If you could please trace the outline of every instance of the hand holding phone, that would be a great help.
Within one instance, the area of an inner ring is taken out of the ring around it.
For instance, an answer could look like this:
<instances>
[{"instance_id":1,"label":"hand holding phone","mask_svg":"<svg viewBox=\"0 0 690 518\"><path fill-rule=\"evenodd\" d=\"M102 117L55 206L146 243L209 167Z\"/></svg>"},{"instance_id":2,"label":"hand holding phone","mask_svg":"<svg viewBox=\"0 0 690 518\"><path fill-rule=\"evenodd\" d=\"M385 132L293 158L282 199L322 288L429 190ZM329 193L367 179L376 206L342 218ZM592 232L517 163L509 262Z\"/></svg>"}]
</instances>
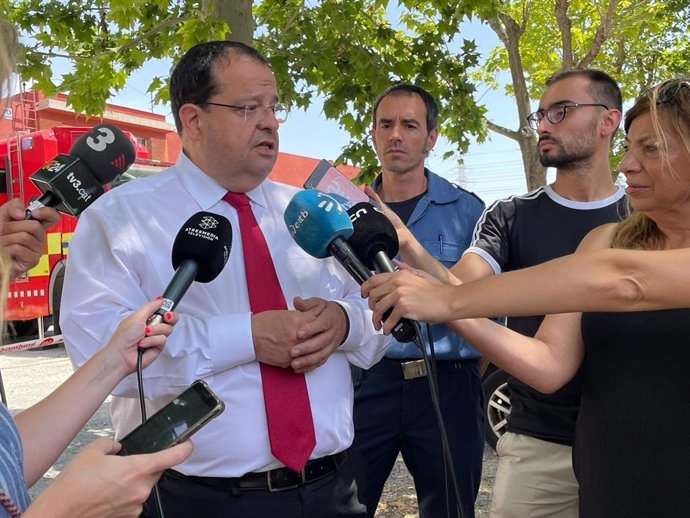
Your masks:
<instances>
[{"instance_id":1,"label":"hand holding phone","mask_svg":"<svg viewBox=\"0 0 690 518\"><path fill-rule=\"evenodd\" d=\"M350 179L333 166L327 160L321 160L317 166L304 183L304 188L309 189L317 189L327 194L335 194L346 199L349 203L348 207L340 199L336 198L346 210L352 206L360 202L372 202L366 194L350 181Z\"/></svg>"},{"instance_id":2,"label":"hand holding phone","mask_svg":"<svg viewBox=\"0 0 690 518\"><path fill-rule=\"evenodd\" d=\"M118 455L131 455L157 452L187 440L193 434L210 421L224 411L224 403L211 390L203 380L197 380L187 389L120 440L121 448Z\"/></svg>"}]
</instances>

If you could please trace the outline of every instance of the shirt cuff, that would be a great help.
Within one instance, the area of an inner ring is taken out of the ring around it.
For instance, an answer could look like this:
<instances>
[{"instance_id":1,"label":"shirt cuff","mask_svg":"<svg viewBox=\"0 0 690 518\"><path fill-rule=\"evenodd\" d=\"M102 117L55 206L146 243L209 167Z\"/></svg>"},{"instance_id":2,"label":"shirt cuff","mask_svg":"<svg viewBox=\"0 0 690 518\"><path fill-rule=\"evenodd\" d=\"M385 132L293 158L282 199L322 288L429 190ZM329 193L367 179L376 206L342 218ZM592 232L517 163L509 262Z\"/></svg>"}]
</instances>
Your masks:
<instances>
[{"instance_id":1,"label":"shirt cuff","mask_svg":"<svg viewBox=\"0 0 690 518\"><path fill-rule=\"evenodd\" d=\"M356 351L361 347L364 341L364 327L362 324L362 314L361 307L354 305L348 301L338 300L337 303L346 315L348 328L347 333L345 338L338 348L339 350L348 351Z\"/></svg>"},{"instance_id":2,"label":"shirt cuff","mask_svg":"<svg viewBox=\"0 0 690 518\"><path fill-rule=\"evenodd\" d=\"M225 370L243 364L251 362L256 360L251 327L251 312L213 317L209 320L209 332L211 355L214 367L214 372Z\"/></svg>"}]
</instances>

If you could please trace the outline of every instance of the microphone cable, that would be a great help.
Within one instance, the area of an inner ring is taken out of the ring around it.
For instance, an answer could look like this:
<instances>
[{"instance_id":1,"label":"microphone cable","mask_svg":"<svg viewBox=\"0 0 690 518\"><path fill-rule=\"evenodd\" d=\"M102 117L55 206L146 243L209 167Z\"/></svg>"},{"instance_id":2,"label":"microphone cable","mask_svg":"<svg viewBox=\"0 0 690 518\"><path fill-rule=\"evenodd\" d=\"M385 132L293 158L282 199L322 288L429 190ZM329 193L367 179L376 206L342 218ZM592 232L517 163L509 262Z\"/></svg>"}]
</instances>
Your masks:
<instances>
[{"instance_id":1,"label":"microphone cable","mask_svg":"<svg viewBox=\"0 0 690 518\"><path fill-rule=\"evenodd\" d=\"M137 347L137 363L136 367L138 390L140 408L142 423L144 423L147 419L144 394L143 381L143 377L142 370L143 372L142 360L144 349ZM153 504L155 507L159 518L164 518L164 513L162 507L161 500L158 488L158 483L156 482L153 487L152 493L153 499Z\"/></svg>"},{"instance_id":2,"label":"microphone cable","mask_svg":"<svg viewBox=\"0 0 690 518\"><path fill-rule=\"evenodd\" d=\"M430 323L425 323L429 341L429 351L427 351L422 338L421 329L418 322L411 321L415 328L415 336L413 340L415 344L421 351L426 370L432 403L437 420L441 437L441 441L444 463L444 473L446 489L447 507L448 516L450 517L450 510L448 500L448 478L449 474L453 485L453 489L456 497L458 509L457 508L459 518L466 518L464 512L458 483L455 473L454 464L450 450L450 445L447 434L442 415L438 391L435 350L433 340Z\"/></svg>"},{"instance_id":3,"label":"microphone cable","mask_svg":"<svg viewBox=\"0 0 690 518\"><path fill-rule=\"evenodd\" d=\"M1 372L0 374L0 399L7 408L8 404L3 381Z\"/></svg>"}]
</instances>

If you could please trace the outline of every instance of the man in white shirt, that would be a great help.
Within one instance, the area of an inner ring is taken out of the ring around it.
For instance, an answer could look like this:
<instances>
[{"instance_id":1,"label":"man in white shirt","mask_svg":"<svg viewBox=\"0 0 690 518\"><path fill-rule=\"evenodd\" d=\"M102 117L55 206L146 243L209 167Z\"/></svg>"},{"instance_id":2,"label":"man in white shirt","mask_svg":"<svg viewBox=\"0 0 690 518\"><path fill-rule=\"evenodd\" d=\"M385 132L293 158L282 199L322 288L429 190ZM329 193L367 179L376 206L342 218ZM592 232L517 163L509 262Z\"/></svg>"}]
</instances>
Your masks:
<instances>
[{"instance_id":1,"label":"man in white shirt","mask_svg":"<svg viewBox=\"0 0 690 518\"><path fill-rule=\"evenodd\" d=\"M123 316L145 301L162 293L173 275L170 257L173 240L185 220L200 210L227 216L233 227L233 243L228 263L216 279L206 284L194 283L176 309L181 317L160 358L143 373L149 415L164 405L196 379L204 378L225 403L225 412L194 436L195 451L188 461L163 475L159 487L166 518L197 516L365 517L365 508L358 500L350 447L353 438L352 397L349 363L368 368L382 357L387 343L371 326L371 314L355 283L333 259L317 260L303 252L292 239L282 218L285 208L298 189L266 180L278 153L278 127L288 113L279 101L275 79L265 59L249 46L228 41L202 43L189 50L176 66L170 81L171 105L183 148L175 165L156 176L131 182L101 197L82 216L71 245L62 306L61 323L71 360L78 366L99 349ZM305 374L316 442L302 471L295 472L274 456L269 441L260 363ZM229 193L245 193L268 248L288 309L252 312L238 211L223 199ZM130 375L114 392L112 416L118 438L139 423L136 379Z\"/></svg>"}]
</instances>

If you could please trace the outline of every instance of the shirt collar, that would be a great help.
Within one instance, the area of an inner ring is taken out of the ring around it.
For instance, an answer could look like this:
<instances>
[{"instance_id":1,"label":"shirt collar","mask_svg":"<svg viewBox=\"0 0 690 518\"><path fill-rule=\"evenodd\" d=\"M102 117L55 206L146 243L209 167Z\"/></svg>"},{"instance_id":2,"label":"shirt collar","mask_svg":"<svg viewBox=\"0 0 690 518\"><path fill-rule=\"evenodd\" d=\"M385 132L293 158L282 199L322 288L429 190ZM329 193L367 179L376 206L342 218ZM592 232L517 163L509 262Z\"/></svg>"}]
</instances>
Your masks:
<instances>
[{"instance_id":1,"label":"shirt collar","mask_svg":"<svg viewBox=\"0 0 690 518\"><path fill-rule=\"evenodd\" d=\"M446 180L432 173L429 169L425 168L424 172L427 178L427 194L430 201L436 203L446 203L455 201L460 196L459 189L456 188ZM382 180L382 175L379 173L373 181L371 185L375 190Z\"/></svg>"},{"instance_id":2,"label":"shirt collar","mask_svg":"<svg viewBox=\"0 0 690 518\"><path fill-rule=\"evenodd\" d=\"M180 151L175 166L175 172L184 188L195 200L202 210L208 210L220 201L226 193L227 189L205 173L185 155L184 151ZM266 182L262 182L261 184L251 191L246 193L250 201L263 207L267 206L266 200L267 198L264 187Z\"/></svg>"},{"instance_id":3,"label":"shirt collar","mask_svg":"<svg viewBox=\"0 0 690 518\"><path fill-rule=\"evenodd\" d=\"M439 204L453 202L460 197L460 190L455 186L445 179L433 173L427 169L425 169L425 174L427 175L428 183L427 189L431 201Z\"/></svg>"}]
</instances>

